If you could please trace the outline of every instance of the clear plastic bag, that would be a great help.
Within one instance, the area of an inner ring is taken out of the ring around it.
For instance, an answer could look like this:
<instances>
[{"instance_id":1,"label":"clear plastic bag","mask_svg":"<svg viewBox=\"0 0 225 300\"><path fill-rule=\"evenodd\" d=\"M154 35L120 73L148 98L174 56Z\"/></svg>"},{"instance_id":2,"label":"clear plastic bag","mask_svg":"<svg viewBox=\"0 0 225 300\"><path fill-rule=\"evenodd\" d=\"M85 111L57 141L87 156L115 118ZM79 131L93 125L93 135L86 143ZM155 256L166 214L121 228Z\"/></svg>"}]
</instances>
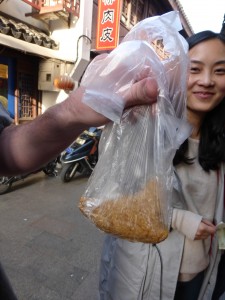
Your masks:
<instances>
[{"instance_id":1,"label":"clear plastic bag","mask_svg":"<svg viewBox=\"0 0 225 300\"><path fill-rule=\"evenodd\" d=\"M190 128L185 121L187 67L188 63L187 54L187 43L174 27L179 28L179 18L178 13L172 12L159 17L148 18L137 24L127 35L119 46L103 59L97 59L90 66L83 79L83 85L86 89L84 101L93 108L115 121L106 126L101 138L100 149L101 155L79 204L80 210L87 217L100 229L111 234L133 241L152 243L157 243L165 239L168 234L169 212L173 183L173 169L172 162L177 148L186 139L190 132ZM137 106L124 111L123 98L133 82L142 77L143 73L157 81L159 92L157 103L151 106Z\"/></svg>"}]
</instances>

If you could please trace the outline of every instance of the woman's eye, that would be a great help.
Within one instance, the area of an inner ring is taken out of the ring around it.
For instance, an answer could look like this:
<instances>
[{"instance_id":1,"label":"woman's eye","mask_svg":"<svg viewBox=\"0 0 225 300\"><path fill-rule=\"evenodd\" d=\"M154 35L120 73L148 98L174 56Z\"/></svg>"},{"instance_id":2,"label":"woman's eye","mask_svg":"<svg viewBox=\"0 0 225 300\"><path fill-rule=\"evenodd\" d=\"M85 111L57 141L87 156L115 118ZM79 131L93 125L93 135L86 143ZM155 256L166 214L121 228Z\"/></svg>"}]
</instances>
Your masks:
<instances>
[{"instance_id":1,"label":"woman's eye","mask_svg":"<svg viewBox=\"0 0 225 300\"><path fill-rule=\"evenodd\" d=\"M201 70L199 68L195 67L191 67L190 70L191 73L197 73Z\"/></svg>"},{"instance_id":2,"label":"woman's eye","mask_svg":"<svg viewBox=\"0 0 225 300\"><path fill-rule=\"evenodd\" d=\"M216 74L223 75L225 74L225 68L219 68L221 69L216 69L215 72Z\"/></svg>"}]
</instances>

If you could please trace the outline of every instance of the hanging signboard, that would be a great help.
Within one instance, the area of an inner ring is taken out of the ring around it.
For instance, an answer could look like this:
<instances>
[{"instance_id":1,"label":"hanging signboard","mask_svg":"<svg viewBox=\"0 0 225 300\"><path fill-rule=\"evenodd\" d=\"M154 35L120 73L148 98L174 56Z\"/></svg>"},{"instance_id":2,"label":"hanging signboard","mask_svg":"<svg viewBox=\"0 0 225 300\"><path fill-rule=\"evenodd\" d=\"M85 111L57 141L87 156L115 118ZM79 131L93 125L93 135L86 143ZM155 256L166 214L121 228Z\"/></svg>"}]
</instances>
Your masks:
<instances>
[{"instance_id":1,"label":"hanging signboard","mask_svg":"<svg viewBox=\"0 0 225 300\"><path fill-rule=\"evenodd\" d=\"M96 46L96 50L111 50L117 47L119 38L120 13L121 5L120 6L121 0L98 0L98 16L97 23Z\"/></svg>"}]
</instances>

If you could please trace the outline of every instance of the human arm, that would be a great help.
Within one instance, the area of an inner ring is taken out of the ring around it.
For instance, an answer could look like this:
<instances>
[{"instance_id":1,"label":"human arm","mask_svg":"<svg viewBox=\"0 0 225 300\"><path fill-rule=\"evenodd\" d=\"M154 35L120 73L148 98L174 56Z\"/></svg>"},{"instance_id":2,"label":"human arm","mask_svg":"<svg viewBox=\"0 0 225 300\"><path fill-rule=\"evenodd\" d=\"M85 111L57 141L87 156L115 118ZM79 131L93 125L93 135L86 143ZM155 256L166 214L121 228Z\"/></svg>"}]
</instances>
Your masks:
<instances>
[{"instance_id":1,"label":"human arm","mask_svg":"<svg viewBox=\"0 0 225 300\"><path fill-rule=\"evenodd\" d=\"M82 88L78 88L69 94L68 98L64 101L49 108L46 112L39 116L31 122L17 126L13 125L5 128L0 135L0 175L20 174L26 172L37 169L41 166L57 155L73 142L76 137L84 130L91 126L100 126L106 124L109 120L93 110L82 102L82 98L84 91ZM156 82L148 78L144 79L132 85L132 86L124 98L125 103L125 107L137 105L142 105L154 103L157 98L157 87Z\"/></svg>"},{"instance_id":2,"label":"human arm","mask_svg":"<svg viewBox=\"0 0 225 300\"><path fill-rule=\"evenodd\" d=\"M173 210L172 223L172 227L173 229L177 229L179 231L187 237L192 240L200 240L208 238L211 235L215 233L215 225L205 219L202 218L202 216L186 210L178 209L174 208Z\"/></svg>"}]
</instances>

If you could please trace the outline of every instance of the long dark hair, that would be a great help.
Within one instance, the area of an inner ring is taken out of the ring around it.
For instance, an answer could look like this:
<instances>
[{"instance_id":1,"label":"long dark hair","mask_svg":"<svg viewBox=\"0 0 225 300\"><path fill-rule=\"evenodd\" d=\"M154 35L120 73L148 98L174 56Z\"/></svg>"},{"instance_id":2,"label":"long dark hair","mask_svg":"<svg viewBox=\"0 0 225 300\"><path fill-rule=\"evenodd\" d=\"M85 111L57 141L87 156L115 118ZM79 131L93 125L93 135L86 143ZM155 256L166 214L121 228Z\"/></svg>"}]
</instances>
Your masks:
<instances>
[{"instance_id":1,"label":"long dark hair","mask_svg":"<svg viewBox=\"0 0 225 300\"><path fill-rule=\"evenodd\" d=\"M201 133L199 147L199 154L198 158L200 164L205 171L218 170L221 163L225 161L225 97L219 105L215 107L212 111L208 112L203 121L201 128ZM201 42L211 39L220 39L225 45L225 17L224 19L222 29L220 33L215 33L211 31L203 31L193 35L187 39L188 44L190 49ZM176 165L182 162L187 164L191 164L193 162L193 158L187 157L188 143L187 139L180 147L177 151L173 161L174 165Z\"/></svg>"}]
</instances>

